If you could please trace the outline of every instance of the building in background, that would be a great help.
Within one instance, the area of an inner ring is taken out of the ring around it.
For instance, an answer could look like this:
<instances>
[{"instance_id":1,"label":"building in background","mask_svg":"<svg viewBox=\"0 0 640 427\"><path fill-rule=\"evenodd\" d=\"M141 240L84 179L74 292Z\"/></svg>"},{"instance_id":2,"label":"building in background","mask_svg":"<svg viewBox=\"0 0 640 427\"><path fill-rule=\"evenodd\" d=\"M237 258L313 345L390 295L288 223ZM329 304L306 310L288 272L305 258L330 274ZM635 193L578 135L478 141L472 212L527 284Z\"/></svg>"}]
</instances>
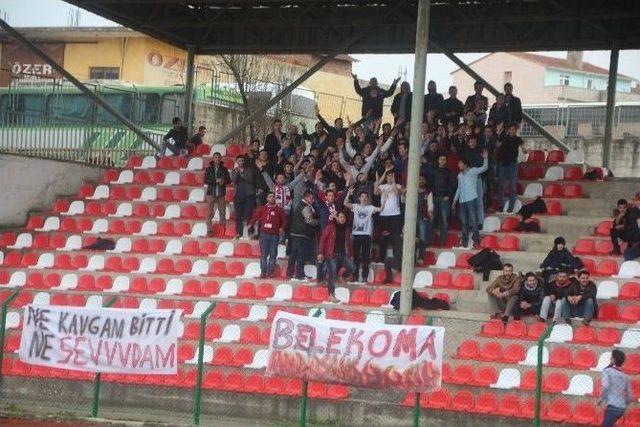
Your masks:
<instances>
[{"instance_id":1,"label":"building in background","mask_svg":"<svg viewBox=\"0 0 640 427\"><path fill-rule=\"evenodd\" d=\"M547 104L589 102L605 102L608 78L608 70L583 61L583 52L567 52L566 58L559 58L530 53L504 52L497 52L488 54L469 64L473 70L479 73L483 78L496 87L501 89L505 83L510 82L514 85L514 93L522 99L524 104ZM619 73L616 88L617 92L616 101L640 101L640 95L635 92L635 80ZM453 85L457 86L460 98L472 93L474 80L460 68L451 73L453 80Z\"/></svg>"}]
</instances>

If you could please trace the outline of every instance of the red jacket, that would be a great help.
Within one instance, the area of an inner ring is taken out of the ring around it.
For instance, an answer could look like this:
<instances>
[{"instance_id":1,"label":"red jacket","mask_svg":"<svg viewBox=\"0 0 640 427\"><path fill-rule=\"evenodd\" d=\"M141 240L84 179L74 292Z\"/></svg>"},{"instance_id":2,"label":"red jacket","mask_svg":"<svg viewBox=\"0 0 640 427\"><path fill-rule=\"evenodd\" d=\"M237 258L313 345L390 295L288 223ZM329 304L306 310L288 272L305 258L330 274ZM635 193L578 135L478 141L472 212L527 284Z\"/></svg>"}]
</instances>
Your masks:
<instances>
[{"instance_id":1,"label":"red jacket","mask_svg":"<svg viewBox=\"0 0 640 427\"><path fill-rule=\"evenodd\" d=\"M336 224L332 221L326 225L321 234L318 249L318 254L323 255L325 259L331 259L335 256L336 231ZM345 255L350 256L352 252L351 247L351 229L348 224L345 224Z\"/></svg>"},{"instance_id":2,"label":"red jacket","mask_svg":"<svg viewBox=\"0 0 640 427\"><path fill-rule=\"evenodd\" d=\"M256 222L260 221L260 232L268 234L279 234L280 230L284 229L286 221L286 216L283 209L276 205L272 206L264 205L257 208L254 213L250 222L250 226L253 226Z\"/></svg>"}]
</instances>

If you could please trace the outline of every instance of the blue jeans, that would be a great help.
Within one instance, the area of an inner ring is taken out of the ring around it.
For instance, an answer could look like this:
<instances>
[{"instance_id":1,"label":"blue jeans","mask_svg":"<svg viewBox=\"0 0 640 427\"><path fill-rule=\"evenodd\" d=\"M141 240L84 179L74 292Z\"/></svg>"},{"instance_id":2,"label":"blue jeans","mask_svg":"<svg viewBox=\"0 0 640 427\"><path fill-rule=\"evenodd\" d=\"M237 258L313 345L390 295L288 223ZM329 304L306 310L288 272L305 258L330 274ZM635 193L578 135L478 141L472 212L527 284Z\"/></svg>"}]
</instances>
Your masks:
<instances>
[{"instance_id":1,"label":"blue jeans","mask_svg":"<svg viewBox=\"0 0 640 427\"><path fill-rule=\"evenodd\" d=\"M421 260L424 256L425 249L427 248L431 241L431 220L427 219L417 218L417 234L419 241L419 247L418 245L419 253L419 257Z\"/></svg>"},{"instance_id":2,"label":"blue jeans","mask_svg":"<svg viewBox=\"0 0 640 427\"><path fill-rule=\"evenodd\" d=\"M472 239L475 244L479 244L480 240L479 231L479 227L477 219L477 204L478 200L477 198L470 201L459 203L459 215L462 226L460 241L462 246L467 246L468 242L469 234L470 230L472 234Z\"/></svg>"},{"instance_id":3,"label":"blue jeans","mask_svg":"<svg viewBox=\"0 0 640 427\"><path fill-rule=\"evenodd\" d=\"M589 298L585 299L581 299L578 304L570 304L567 297L565 298L562 304L562 315L563 319L567 320L573 317L579 317L589 321L593 318L594 308L594 304L593 299Z\"/></svg>"},{"instance_id":4,"label":"blue jeans","mask_svg":"<svg viewBox=\"0 0 640 427\"><path fill-rule=\"evenodd\" d=\"M450 212L450 203L448 197L445 201L445 197L437 196L433 196L434 208L434 228L437 223L439 231L439 242L442 247L445 243L448 230L448 220Z\"/></svg>"},{"instance_id":5,"label":"blue jeans","mask_svg":"<svg viewBox=\"0 0 640 427\"><path fill-rule=\"evenodd\" d=\"M245 222L248 222L252 217L255 206L256 201L254 196L249 196L245 197L234 197L234 209L236 217L236 232L238 236L243 236Z\"/></svg>"},{"instance_id":6,"label":"blue jeans","mask_svg":"<svg viewBox=\"0 0 640 427\"><path fill-rule=\"evenodd\" d=\"M327 281L328 291L330 295L334 295L335 291L335 284L337 273L341 268L345 268L344 277L348 277L355 271L355 266L353 262L350 258L343 254L337 254L331 259L325 259L324 264L325 271L327 275Z\"/></svg>"},{"instance_id":7,"label":"blue jeans","mask_svg":"<svg viewBox=\"0 0 640 427\"><path fill-rule=\"evenodd\" d=\"M311 243L310 239L297 236L292 236L292 247L291 254L289 257L287 269L287 276L301 279L305 279L304 268L304 262L308 259Z\"/></svg>"},{"instance_id":8,"label":"blue jeans","mask_svg":"<svg viewBox=\"0 0 640 427\"><path fill-rule=\"evenodd\" d=\"M498 190L497 188L498 195L499 209L502 210L504 206L504 188L505 180L509 180L509 208L512 210L515 204L517 183L517 172L518 166L517 162L506 164L498 164Z\"/></svg>"},{"instance_id":9,"label":"blue jeans","mask_svg":"<svg viewBox=\"0 0 640 427\"><path fill-rule=\"evenodd\" d=\"M270 274L274 272L276 262L279 239L279 235L275 234L261 233L259 239L259 243L261 255L260 260L261 275Z\"/></svg>"},{"instance_id":10,"label":"blue jeans","mask_svg":"<svg viewBox=\"0 0 640 427\"><path fill-rule=\"evenodd\" d=\"M604 417L602 427L613 427L618 419L622 417L626 409L616 407L611 405L607 405L604 413Z\"/></svg>"}]
</instances>

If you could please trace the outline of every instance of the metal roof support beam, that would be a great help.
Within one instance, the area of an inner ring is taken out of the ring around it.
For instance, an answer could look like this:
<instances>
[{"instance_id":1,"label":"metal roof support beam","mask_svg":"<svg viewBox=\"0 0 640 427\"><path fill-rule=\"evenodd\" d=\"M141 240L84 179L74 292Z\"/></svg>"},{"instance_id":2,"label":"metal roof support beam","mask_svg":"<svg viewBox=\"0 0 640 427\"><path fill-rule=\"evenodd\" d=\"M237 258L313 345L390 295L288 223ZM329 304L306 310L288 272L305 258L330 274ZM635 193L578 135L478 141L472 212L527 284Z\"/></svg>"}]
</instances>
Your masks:
<instances>
[{"instance_id":1,"label":"metal roof support beam","mask_svg":"<svg viewBox=\"0 0 640 427\"><path fill-rule=\"evenodd\" d=\"M56 71L69 81L99 106L105 110L121 123L154 148L159 152L162 149L152 140L138 127L99 96L88 88L71 74L30 41L17 31L4 20L0 19L0 27L5 31L37 56L50 65Z\"/></svg>"},{"instance_id":2,"label":"metal roof support beam","mask_svg":"<svg viewBox=\"0 0 640 427\"><path fill-rule=\"evenodd\" d=\"M418 191L418 179L420 164L420 144L422 129L426 72L426 63L429 38L430 0L419 0L417 13L416 36L414 60L414 69L412 106L410 127L407 187L405 206L405 217L403 233L402 267L400 305L400 313L405 320L412 312L412 294L415 265L415 251Z\"/></svg>"},{"instance_id":3,"label":"metal roof support beam","mask_svg":"<svg viewBox=\"0 0 640 427\"><path fill-rule=\"evenodd\" d=\"M460 59L452 52L432 41L432 44L458 66L475 80L483 82L484 86L495 96L502 93L483 78L470 67ZM570 148L564 143L550 133L539 123L527 113L523 111L523 119L554 145L565 152L569 152Z\"/></svg>"},{"instance_id":4,"label":"metal roof support beam","mask_svg":"<svg viewBox=\"0 0 640 427\"><path fill-rule=\"evenodd\" d=\"M612 141L613 122L613 118L615 107L615 102L617 81L619 49L611 49L610 56L610 60L608 80L605 125L603 147L603 158L602 163L603 167L608 168L610 167L610 157Z\"/></svg>"},{"instance_id":5,"label":"metal roof support beam","mask_svg":"<svg viewBox=\"0 0 640 427\"><path fill-rule=\"evenodd\" d=\"M194 92L195 62L195 50L193 47L189 47L187 54L186 74L185 85L184 117L186 127L187 127L189 136L193 134L193 114Z\"/></svg>"}]
</instances>

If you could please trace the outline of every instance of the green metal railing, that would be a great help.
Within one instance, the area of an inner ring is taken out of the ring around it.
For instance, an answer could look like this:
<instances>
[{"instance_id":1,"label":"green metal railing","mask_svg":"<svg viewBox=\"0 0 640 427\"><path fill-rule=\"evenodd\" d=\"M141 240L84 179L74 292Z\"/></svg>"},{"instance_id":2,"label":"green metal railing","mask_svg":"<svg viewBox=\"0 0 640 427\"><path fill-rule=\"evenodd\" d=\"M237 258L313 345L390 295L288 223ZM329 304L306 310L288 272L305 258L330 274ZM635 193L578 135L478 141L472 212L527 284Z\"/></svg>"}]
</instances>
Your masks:
<instances>
[{"instance_id":1,"label":"green metal railing","mask_svg":"<svg viewBox=\"0 0 640 427\"><path fill-rule=\"evenodd\" d=\"M202 390L202 385L204 365L204 350L207 318L215 308L216 304L213 301L201 315L200 318L199 341L198 346L198 358L196 384L194 394L193 417L193 421L194 425L200 425Z\"/></svg>"},{"instance_id":2,"label":"green metal railing","mask_svg":"<svg viewBox=\"0 0 640 427\"><path fill-rule=\"evenodd\" d=\"M94 378L93 401L91 415L91 417L96 418L98 417L99 409L100 392L101 384L101 373L97 372ZM103 305L106 308L111 307L115 303L117 299L116 297L112 297L107 303Z\"/></svg>"},{"instance_id":3,"label":"green metal railing","mask_svg":"<svg viewBox=\"0 0 640 427\"><path fill-rule=\"evenodd\" d=\"M2 304L0 308L0 381L2 377L2 368L4 356L4 348L6 325L7 309L9 304L17 297L20 291L17 289L12 293L7 298Z\"/></svg>"},{"instance_id":4,"label":"green metal railing","mask_svg":"<svg viewBox=\"0 0 640 427\"><path fill-rule=\"evenodd\" d=\"M540 427L541 423L541 404L542 382L543 355L544 353L544 342L550 335L553 329L553 325L550 325L537 340L537 353L536 376L535 404L534 409L534 424L536 427Z\"/></svg>"}]
</instances>

